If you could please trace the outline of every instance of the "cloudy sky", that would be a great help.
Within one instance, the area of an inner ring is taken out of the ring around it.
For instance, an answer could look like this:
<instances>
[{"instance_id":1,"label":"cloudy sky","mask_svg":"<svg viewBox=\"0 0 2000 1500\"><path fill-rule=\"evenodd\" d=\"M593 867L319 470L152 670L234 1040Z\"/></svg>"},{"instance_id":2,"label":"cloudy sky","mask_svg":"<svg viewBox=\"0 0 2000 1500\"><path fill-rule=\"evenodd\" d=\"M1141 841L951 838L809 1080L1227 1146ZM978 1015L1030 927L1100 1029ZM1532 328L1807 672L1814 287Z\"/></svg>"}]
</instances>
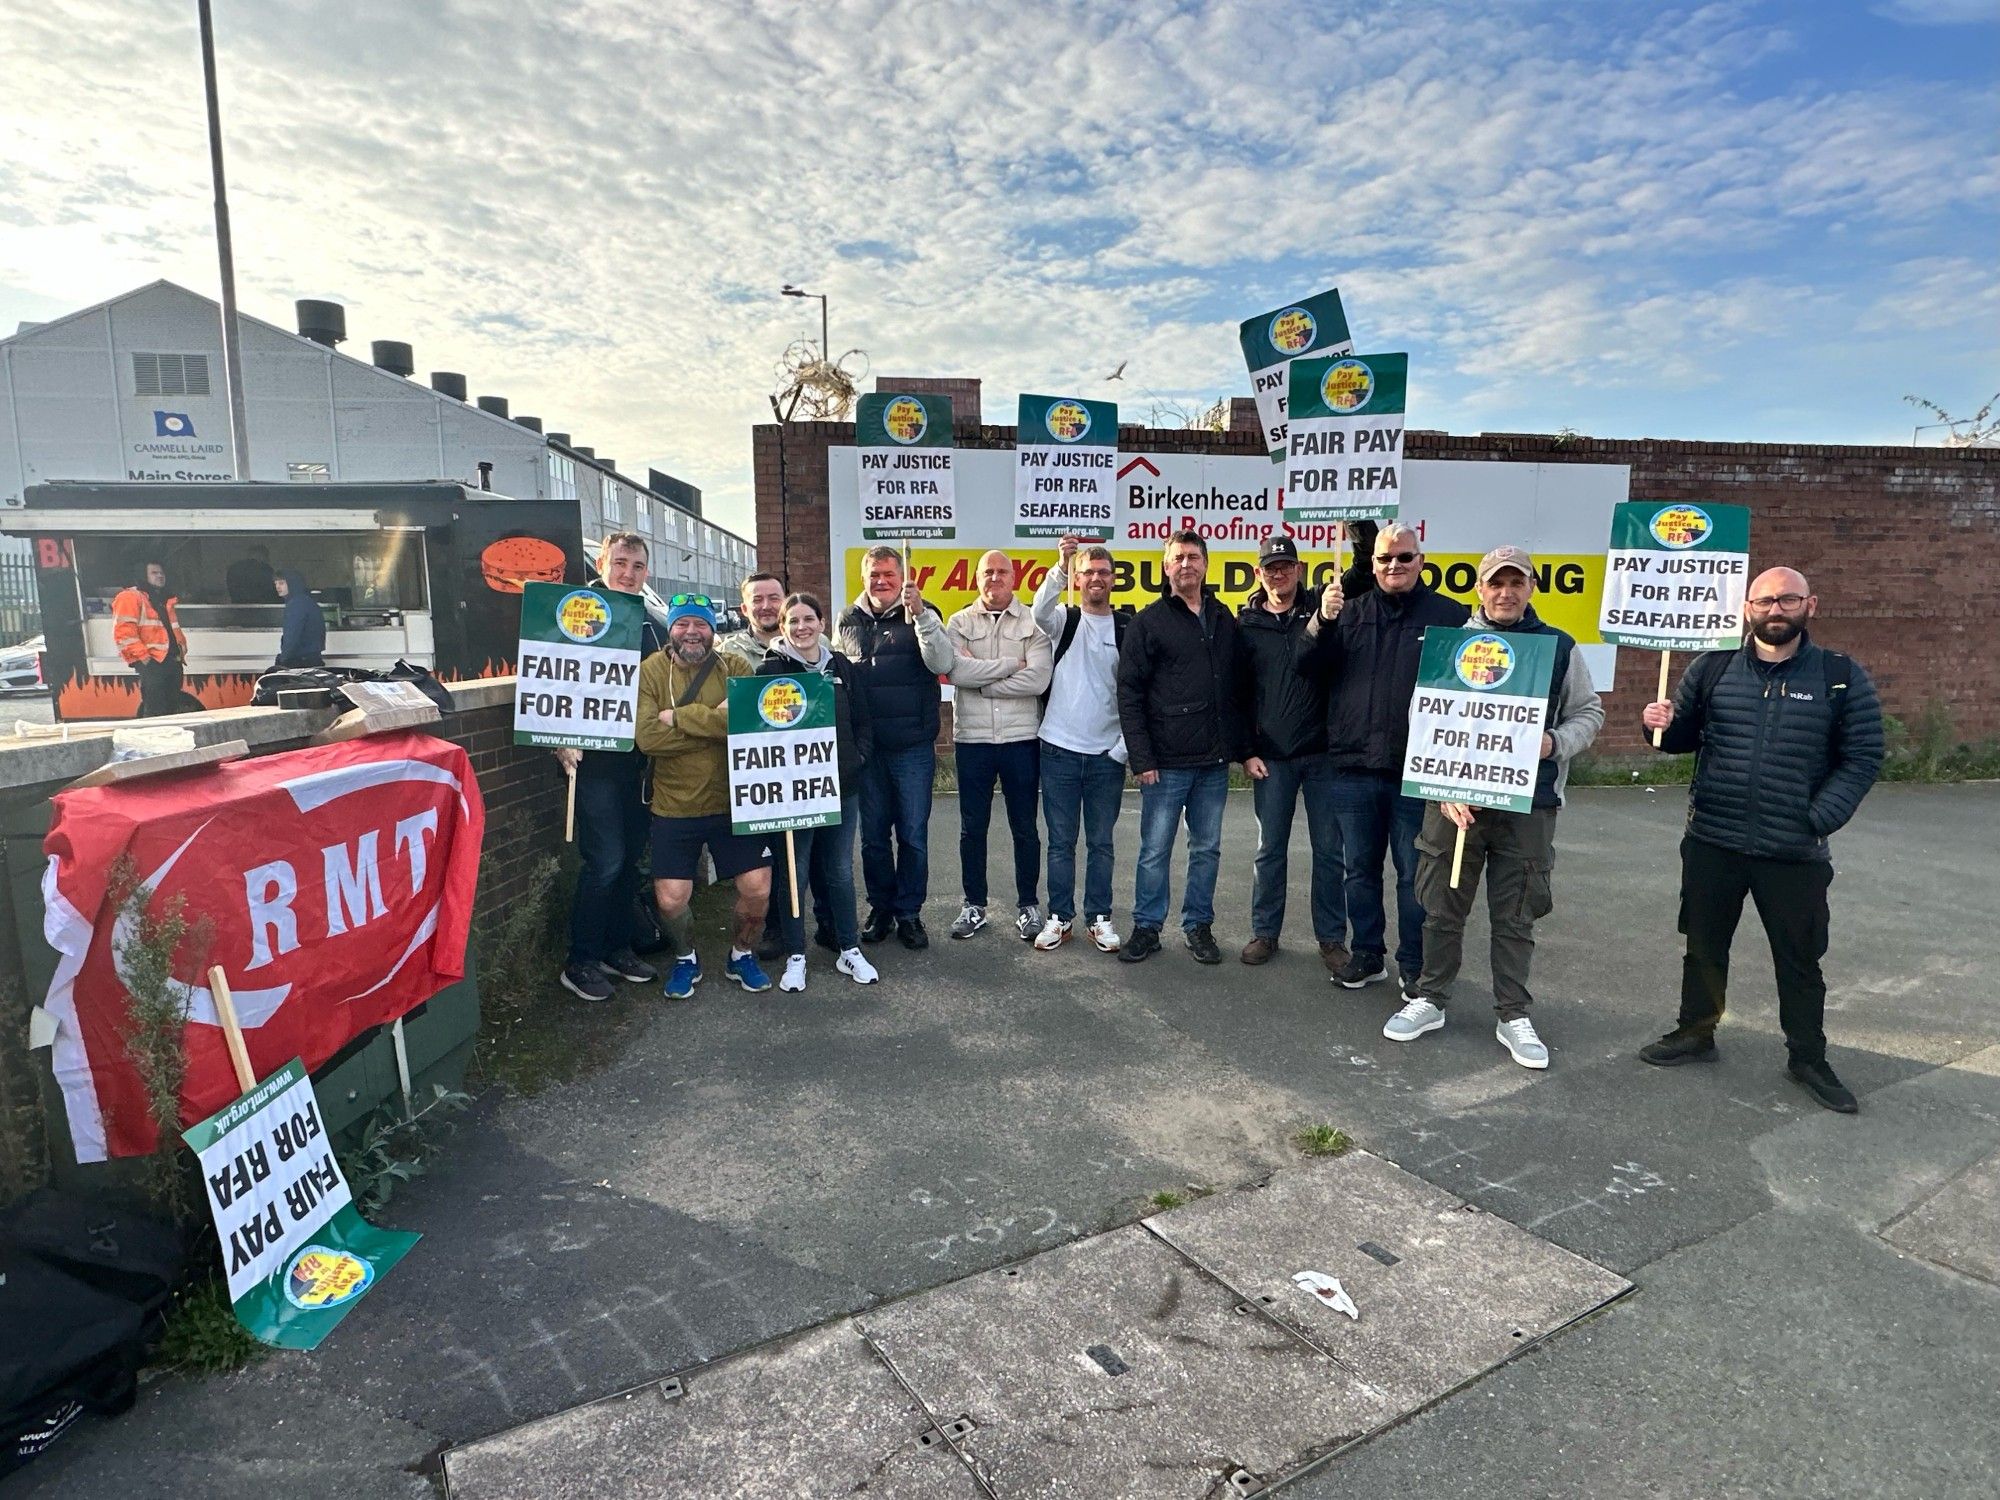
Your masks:
<instances>
[{"instance_id":1,"label":"cloudy sky","mask_svg":"<svg viewBox=\"0 0 2000 1500\"><path fill-rule=\"evenodd\" d=\"M721 520L748 528L750 438L787 342L818 331L818 305L778 297L786 280L831 295L834 350L864 349L876 371L982 376L988 420L1008 421L1019 390L1117 396L1127 418L1249 391L1234 333L1241 318L1332 284L1341 287L1361 350L1409 350L1415 426L1744 440L1908 441L1913 391L1968 412L2000 386L2000 0L1730 0L1700 7L1650 3L1312 5L836 0L215 0L240 295L245 310L287 327L297 296L344 301L354 350L376 337L412 341L420 369L452 368L638 471L653 463L702 485ZM163 276L212 294L216 276L193 0L40 0L0 29L0 326L66 312Z\"/></svg>"}]
</instances>

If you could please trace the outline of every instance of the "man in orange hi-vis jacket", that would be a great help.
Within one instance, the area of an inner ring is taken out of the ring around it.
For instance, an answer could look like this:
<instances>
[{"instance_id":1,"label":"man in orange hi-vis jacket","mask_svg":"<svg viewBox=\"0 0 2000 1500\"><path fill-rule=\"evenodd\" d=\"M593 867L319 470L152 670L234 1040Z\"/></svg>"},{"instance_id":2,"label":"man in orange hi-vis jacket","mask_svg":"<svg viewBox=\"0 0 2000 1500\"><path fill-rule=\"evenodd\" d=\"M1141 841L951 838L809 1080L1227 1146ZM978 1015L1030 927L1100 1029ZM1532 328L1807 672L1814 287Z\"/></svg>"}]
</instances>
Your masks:
<instances>
[{"instance_id":1,"label":"man in orange hi-vis jacket","mask_svg":"<svg viewBox=\"0 0 2000 1500\"><path fill-rule=\"evenodd\" d=\"M141 689L140 717L174 714L182 710L181 691L187 642L177 619L177 600L167 592L165 568L156 561L144 565L144 582L119 591L113 602L113 639L121 654L137 675Z\"/></svg>"}]
</instances>

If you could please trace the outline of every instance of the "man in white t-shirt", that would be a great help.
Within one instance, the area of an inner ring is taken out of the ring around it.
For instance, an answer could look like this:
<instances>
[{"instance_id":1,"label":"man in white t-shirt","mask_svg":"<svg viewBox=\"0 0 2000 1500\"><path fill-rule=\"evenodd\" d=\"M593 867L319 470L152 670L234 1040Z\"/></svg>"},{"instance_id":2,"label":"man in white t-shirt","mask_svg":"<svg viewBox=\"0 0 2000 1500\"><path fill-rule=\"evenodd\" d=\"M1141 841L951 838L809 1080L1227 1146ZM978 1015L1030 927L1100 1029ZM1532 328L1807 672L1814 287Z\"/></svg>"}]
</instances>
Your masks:
<instances>
[{"instance_id":1,"label":"man in white t-shirt","mask_svg":"<svg viewBox=\"0 0 2000 1500\"><path fill-rule=\"evenodd\" d=\"M1109 550L1071 535L1060 539L1059 560L1036 590L1033 619L1055 645L1055 664L1040 730L1042 806L1048 841L1049 918L1034 942L1036 950L1053 951L1072 938L1075 913L1076 842L1081 823L1086 849L1084 909L1086 931L1101 952L1116 952L1122 942L1111 921L1114 826L1121 810L1126 756L1116 697L1117 655L1126 617L1112 610L1113 557ZM1064 603L1073 567L1079 587L1081 606Z\"/></svg>"}]
</instances>

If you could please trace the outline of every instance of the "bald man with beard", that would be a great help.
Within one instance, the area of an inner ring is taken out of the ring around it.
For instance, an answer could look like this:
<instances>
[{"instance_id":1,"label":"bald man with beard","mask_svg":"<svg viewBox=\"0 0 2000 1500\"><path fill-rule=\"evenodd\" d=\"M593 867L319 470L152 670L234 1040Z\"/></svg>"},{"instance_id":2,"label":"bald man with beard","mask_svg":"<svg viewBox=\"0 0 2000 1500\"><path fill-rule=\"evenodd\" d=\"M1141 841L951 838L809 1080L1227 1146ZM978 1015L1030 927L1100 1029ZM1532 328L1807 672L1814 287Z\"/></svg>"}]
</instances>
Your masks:
<instances>
[{"instance_id":1,"label":"bald man with beard","mask_svg":"<svg viewBox=\"0 0 2000 1500\"><path fill-rule=\"evenodd\" d=\"M1830 836L1851 820L1877 776L1885 753L1880 701L1866 672L1851 658L1813 643L1806 627L1819 604L1802 573L1779 566L1752 580L1746 604L1747 638L1740 650L1706 653L1689 666L1672 701L1653 702L1641 714L1646 729L1662 731L1660 748L1667 753L1698 752L1682 852L1681 927L1686 936L1679 1021L1675 1030L1640 1050L1643 1061L1661 1067L1716 1058L1714 1034L1724 1008L1731 942L1747 895L1753 897L1772 950L1789 1073L1826 1109L1854 1114L1858 1102L1828 1066L1823 1025L1825 986L1820 965L1829 937Z\"/></svg>"}]
</instances>

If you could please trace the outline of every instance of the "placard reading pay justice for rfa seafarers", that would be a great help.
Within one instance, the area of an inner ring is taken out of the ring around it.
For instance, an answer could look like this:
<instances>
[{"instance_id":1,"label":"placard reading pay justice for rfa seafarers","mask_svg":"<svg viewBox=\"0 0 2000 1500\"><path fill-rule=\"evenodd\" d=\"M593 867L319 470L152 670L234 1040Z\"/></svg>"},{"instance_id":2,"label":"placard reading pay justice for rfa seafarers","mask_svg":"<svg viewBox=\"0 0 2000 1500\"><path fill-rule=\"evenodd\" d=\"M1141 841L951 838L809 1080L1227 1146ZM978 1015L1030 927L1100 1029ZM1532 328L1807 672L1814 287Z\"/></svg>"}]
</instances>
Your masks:
<instances>
[{"instance_id":1,"label":"placard reading pay justice for rfa seafarers","mask_svg":"<svg viewBox=\"0 0 2000 1500\"><path fill-rule=\"evenodd\" d=\"M1599 630L1605 642L1660 651L1701 651L1736 648L1742 641L1744 608L1748 584L1750 513L1745 506L1684 502L1635 501L1614 507Z\"/></svg>"},{"instance_id":2,"label":"placard reading pay justice for rfa seafarers","mask_svg":"<svg viewBox=\"0 0 2000 1500\"><path fill-rule=\"evenodd\" d=\"M837 824L841 818L834 695L838 685L817 673L803 672L795 676L763 676L732 679L728 685L728 766L730 809L733 832L752 835Z\"/></svg>"},{"instance_id":3,"label":"placard reading pay justice for rfa seafarers","mask_svg":"<svg viewBox=\"0 0 2000 1500\"><path fill-rule=\"evenodd\" d=\"M1553 637L1431 627L1424 632L1416 690L1413 694L1402 790L1404 796L1518 812L1531 810L1555 656Z\"/></svg>"},{"instance_id":4,"label":"placard reading pay justice for rfa seafarers","mask_svg":"<svg viewBox=\"0 0 2000 1500\"><path fill-rule=\"evenodd\" d=\"M1018 405L1014 535L1018 538L1058 537L1069 534L1102 539L1112 535L1117 455L1117 408L1115 403L1022 394Z\"/></svg>"},{"instance_id":5,"label":"placard reading pay justice for rfa seafarers","mask_svg":"<svg viewBox=\"0 0 2000 1500\"><path fill-rule=\"evenodd\" d=\"M860 397L856 414L856 444L859 472L859 497L863 538L868 541L951 539L957 534L953 452L953 409L949 396L880 392Z\"/></svg>"},{"instance_id":6,"label":"placard reading pay justice for rfa seafarers","mask_svg":"<svg viewBox=\"0 0 2000 1500\"><path fill-rule=\"evenodd\" d=\"M1391 519L1397 514L1402 484L1403 443L1408 359L1404 353L1298 358L1289 366L1289 415L1284 484L1284 514L1289 522L1313 522Z\"/></svg>"},{"instance_id":7,"label":"placard reading pay justice for rfa seafarers","mask_svg":"<svg viewBox=\"0 0 2000 1500\"><path fill-rule=\"evenodd\" d=\"M612 590L532 582L523 587L514 724L516 744L619 751L632 749L645 606L641 597Z\"/></svg>"},{"instance_id":8,"label":"placard reading pay justice for rfa seafarers","mask_svg":"<svg viewBox=\"0 0 2000 1500\"><path fill-rule=\"evenodd\" d=\"M1260 422L1274 463L1283 462L1287 452L1289 367L1293 359L1313 354L1345 354L1353 348L1338 289L1330 289L1298 302L1249 319L1240 324L1239 339L1251 377Z\"/></svg>"}]
</instances>

